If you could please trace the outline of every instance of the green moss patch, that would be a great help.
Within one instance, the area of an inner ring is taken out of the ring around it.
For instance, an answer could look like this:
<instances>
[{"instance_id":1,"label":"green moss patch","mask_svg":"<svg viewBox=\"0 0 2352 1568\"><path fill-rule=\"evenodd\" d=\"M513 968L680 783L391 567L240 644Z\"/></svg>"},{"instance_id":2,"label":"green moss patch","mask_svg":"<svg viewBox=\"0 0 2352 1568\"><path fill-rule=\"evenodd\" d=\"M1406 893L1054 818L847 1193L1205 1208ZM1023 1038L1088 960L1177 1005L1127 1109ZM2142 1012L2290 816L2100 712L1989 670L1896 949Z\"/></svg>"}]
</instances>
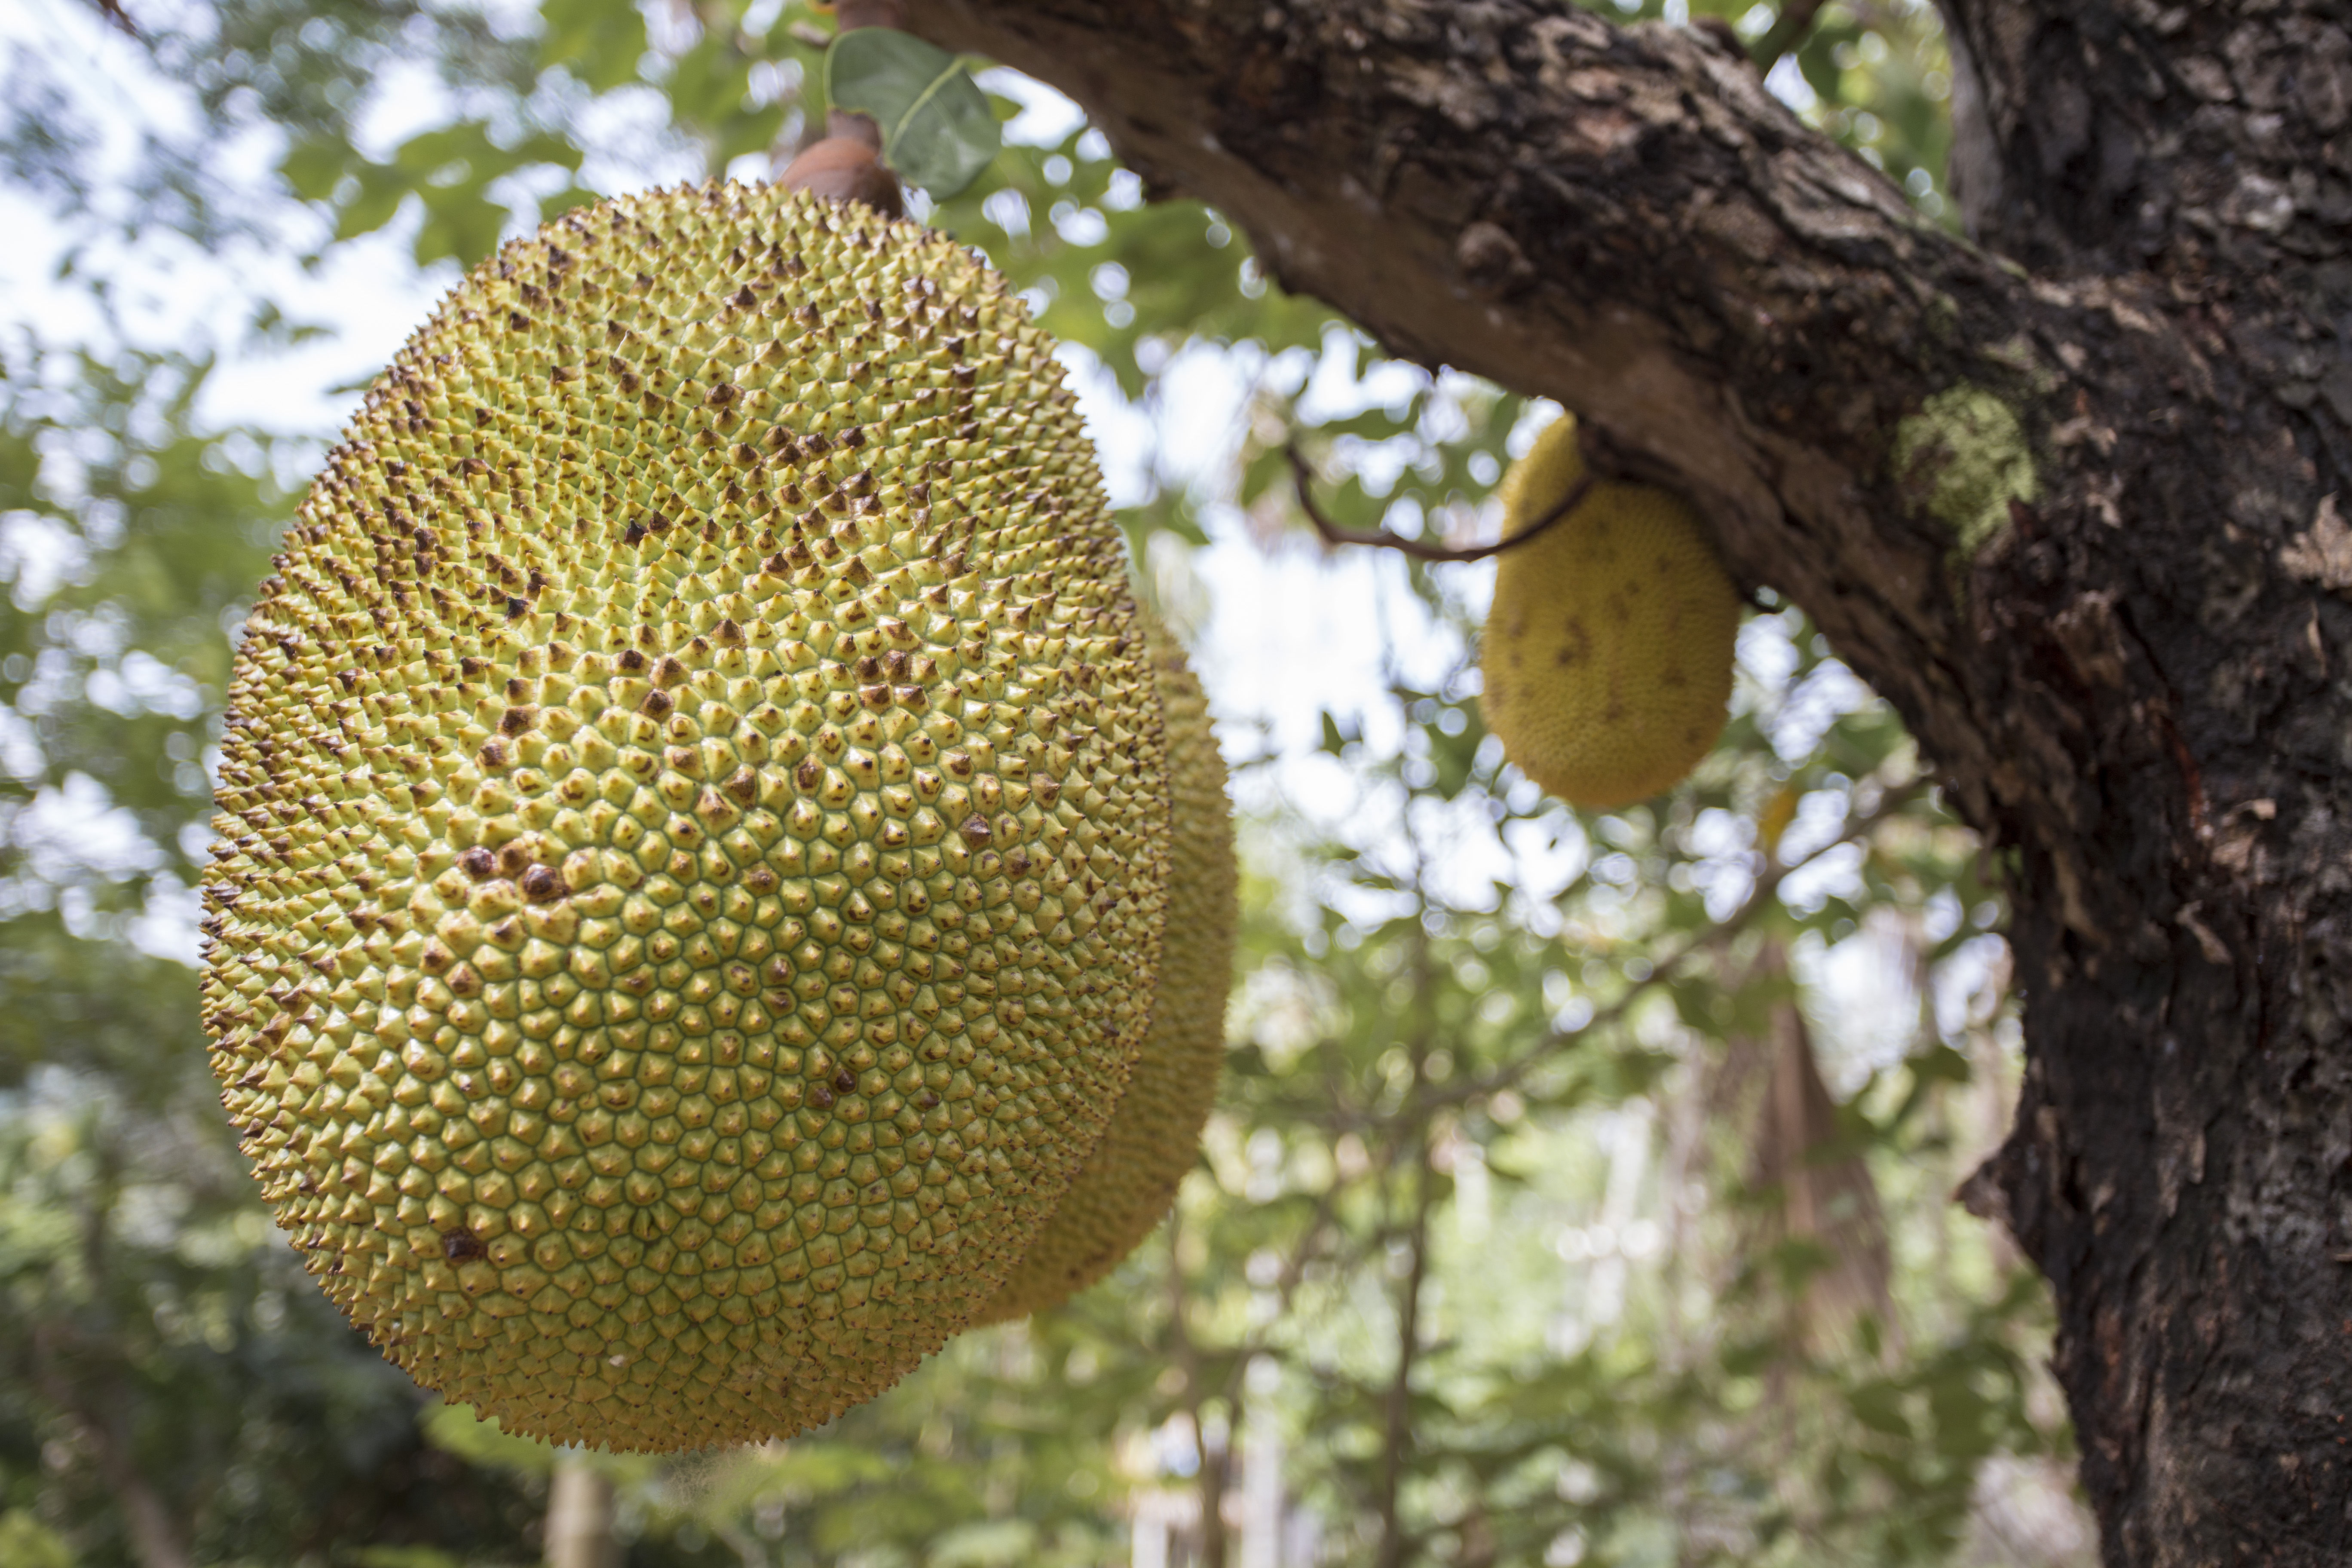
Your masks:
<instances>
[{"instance_id":1,"label":"green moss patch","mask_svg":"<svg viewBox=\"0 0 2352 1568\"><path fill-rule=\"evenodd\" d=\"M2021 420L2010 405L1986 390L1963 384L1936 395L1898 426L1891 459L1891 476L1926 511L1951 530L1957 555L1965 562L2009 521L2011 501L2031 502L2039 493L2038 475Z\"/></svg>"}]
</instances>

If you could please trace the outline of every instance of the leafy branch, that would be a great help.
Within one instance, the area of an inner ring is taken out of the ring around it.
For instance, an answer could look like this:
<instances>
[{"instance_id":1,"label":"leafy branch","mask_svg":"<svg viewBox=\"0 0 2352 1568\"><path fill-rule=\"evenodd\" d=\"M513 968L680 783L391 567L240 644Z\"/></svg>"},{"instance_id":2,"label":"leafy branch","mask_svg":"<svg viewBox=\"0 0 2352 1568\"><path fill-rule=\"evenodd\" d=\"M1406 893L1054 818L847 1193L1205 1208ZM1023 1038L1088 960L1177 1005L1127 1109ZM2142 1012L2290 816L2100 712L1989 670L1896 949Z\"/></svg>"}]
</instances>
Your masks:
<instances>
[{"instance_id":1,"label":"leafy branch","mask_svg":"<svg viewBox=\"0 0 2352 1568\"><path fill-rule=\"evenodd\" d=\"M1685 941L1655 963L1647 976L1633 982L1624 993L1577 1028L1553 1033L1535 1047L1486 1073L1426 1096L1420 1110L1472 1103L1517 1086L1553 1056L1622 1021L1647 994L1680 976L1694 959L1720 950L1766 911L1788 878L1834 850L1866 837L1928 789L1930 781L1921 776L1886 789L1868 810L1851 816L1837 837L1792 863L1772 859L1738 907L1728 915ZM1386 1117L1357 1111L1334 1119L1333 1127L1351 1129L1379 1125Z\"/></svg>"}]
</instances>

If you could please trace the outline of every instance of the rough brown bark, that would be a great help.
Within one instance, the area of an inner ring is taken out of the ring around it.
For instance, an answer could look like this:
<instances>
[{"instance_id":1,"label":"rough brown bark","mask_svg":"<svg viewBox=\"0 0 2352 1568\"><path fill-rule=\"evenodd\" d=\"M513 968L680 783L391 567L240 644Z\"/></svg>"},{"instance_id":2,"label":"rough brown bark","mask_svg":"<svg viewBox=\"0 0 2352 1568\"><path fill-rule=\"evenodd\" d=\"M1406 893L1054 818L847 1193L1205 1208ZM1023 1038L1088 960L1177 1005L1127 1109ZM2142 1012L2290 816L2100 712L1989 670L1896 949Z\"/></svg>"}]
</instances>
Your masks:
<instances>
[{"instance_id":1,"label":"rough brown bark","mask_svg":"<svg viewBox=\"0 0 2352 1568\"><path fill-rule=\"evenodd\" d=\"M1075 95L1154 191L1202 196L1240 224L1284 286L1327 300L1408 358L1465 368L1578 410L1643 471L1702 502L1737 573L1793 596L1913 727L1961 812L2013 856L2017 963L2026 994L2030 1079L2012 1140L1973 1187L2051 1277L2060 1312L2059 1357L2111 1563L2338 1563L2352 1555L2352 1484L2342 1406L2352 1326L2352 538L2335 510L2352 458L2351 10L2334 0L1944 0L1961 52L1957 184L1984 249L1925 225L1875 174L1800 126L1714 35L1648 26L1626 29L1542 0L909 0L916 30L1022 68ZM2012 416L2035 469L2030 488L1968 482Z\"/></svg>"}]
</instances>

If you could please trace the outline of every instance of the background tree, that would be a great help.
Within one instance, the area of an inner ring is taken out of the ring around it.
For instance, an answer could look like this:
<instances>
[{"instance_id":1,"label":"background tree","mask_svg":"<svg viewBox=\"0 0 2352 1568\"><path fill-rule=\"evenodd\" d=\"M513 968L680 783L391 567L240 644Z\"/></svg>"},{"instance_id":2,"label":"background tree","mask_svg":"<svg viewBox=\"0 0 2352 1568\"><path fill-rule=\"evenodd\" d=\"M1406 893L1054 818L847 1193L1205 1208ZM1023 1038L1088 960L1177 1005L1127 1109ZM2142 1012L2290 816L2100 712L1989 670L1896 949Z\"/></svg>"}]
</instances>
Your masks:
<instances>
[{"instance_id":1,"label":"background tree","mask_svg":"<svg viewBox=\"0 0 2352 1568\"><path fill-rule=\"evenodd\" d=\"M1320 760L1276 709L1229 713L1256 869L1229 1096L1172 1229L1107 1289L1031 1327L970 1338L891 1397L793 1444L685 1465L610 1464L635 1561L1105 1562L1163 1538L1207 1561L1275 1533L1339 1562L1893 1562L2066 1550L2025 1530L2038 1457L2065 1441L2032 1364L2041 1299L1995 1241L1942 1208L2014 1070L1995 927L2012 891L2034 1058L2021 1128L1978 1205L2000 1205L2058 1289L2061 1361L2115 1561L2326 1560L2343 1516L2334 1415L2333 995L2336 588L2352 581L2330 495L2352 395L2335 344L2347 55L2319 11L1953 5L1961 67L1923 5L1691 6L1735 30L1532 4L914 5L917 28L1065 88L1093 117L1074 124L1014 77L990 79L1041 113L974 189L927 216L985 247L1140 426L1205 375L1245 389L1237 439L1202 458L1169 449L1122 479L1145 580L1198 636L1207 536L1267 540L1266 575L1293 569L1284 442L1299 433L1343 523L1465 532L1540 393L1601 427L1627 467L1692 493L1759 598L1732 732L1693 784L1647 808L1582 818L1544 803L1483 742L1465 657L1477 574L1361 562L1403 661L1326 715ZM58 2L12 66L6 197L38 216L81 312L18 319L7 353L0 488L12 605L0 616L7 1053L0 1544L91 1561L511 1561L529 1553L554 1456L430 1409L320 1308L247 1193L210 1098L175 912L201 868L209 727L242 595L326 433L316 419L252 429L205 413L205 376L319 348L277 258L343 267L388 232L434 277L593 191L772 164L809 123L824 24L797 5L558 0L529 12L264 4L131 8L132 37ZM1916 970L1907 1019L1837 1027L1823 978L1866 950ZM145 304L156 257L248 257L256 280L202 319ZM184 92L159 119L89 100L116 70ZM2001 259L1959 237L1941 171L1957 96L1956 198ZM1829 645L1895 702L1933 765L1828 655ZM1309 295L1433 373L1406 371ZM1984 861L1945 801L2001 847Z\"/></svg>"}]
</instances>

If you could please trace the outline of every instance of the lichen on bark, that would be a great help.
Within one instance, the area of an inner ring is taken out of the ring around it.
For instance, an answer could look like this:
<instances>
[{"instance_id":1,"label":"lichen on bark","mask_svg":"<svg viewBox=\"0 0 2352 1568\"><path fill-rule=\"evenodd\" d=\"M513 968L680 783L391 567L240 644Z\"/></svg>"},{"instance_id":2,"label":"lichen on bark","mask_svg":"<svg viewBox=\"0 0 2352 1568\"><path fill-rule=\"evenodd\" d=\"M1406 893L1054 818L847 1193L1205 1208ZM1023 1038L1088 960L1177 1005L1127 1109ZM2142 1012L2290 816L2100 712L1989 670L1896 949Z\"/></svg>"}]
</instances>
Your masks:
<instances>
[{"instance_id":1,"label":"lichen on bark","mask_svg":"<svg viewBox=\"0 0 2352 1568\"><path fill-rule=\"evenodd\" d=\"M2024 426L2014 410L2000 397L1979 386L1963 384L1936 394L1896 426L1889 467L1895 483L1916 499L1919 509L1951 531L1956 566L1962 568L1994 534L2010 522L2011 503L2032 504L2040 492L2040 479Z\"/></svg>"}]
</instances>

